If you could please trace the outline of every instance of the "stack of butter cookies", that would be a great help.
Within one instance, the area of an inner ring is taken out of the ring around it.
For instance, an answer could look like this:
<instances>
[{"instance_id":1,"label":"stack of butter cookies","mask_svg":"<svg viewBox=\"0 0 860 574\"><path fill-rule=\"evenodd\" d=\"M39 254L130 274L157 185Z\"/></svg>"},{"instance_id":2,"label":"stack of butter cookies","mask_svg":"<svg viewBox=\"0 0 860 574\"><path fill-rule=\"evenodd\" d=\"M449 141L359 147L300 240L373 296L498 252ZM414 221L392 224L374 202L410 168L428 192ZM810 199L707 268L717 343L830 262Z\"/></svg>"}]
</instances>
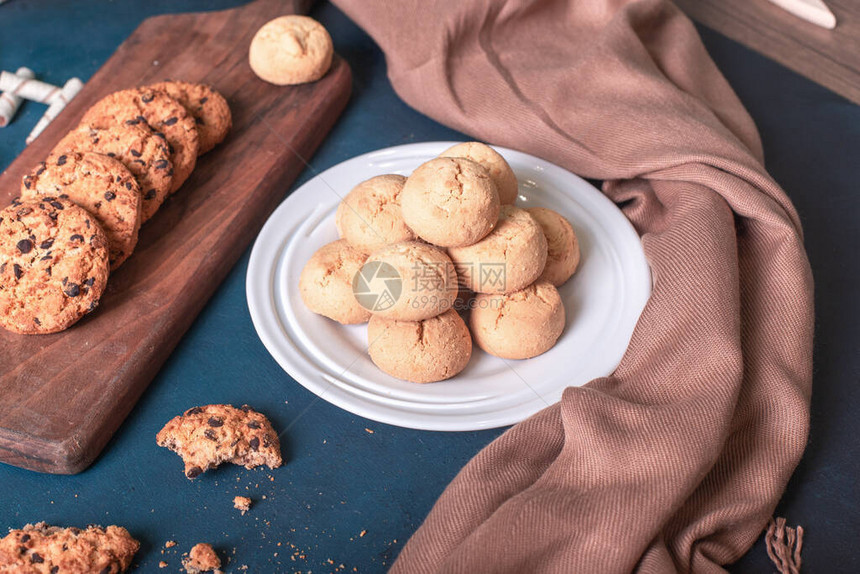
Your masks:
<instances>
[{"instance_id":1,"label":"stack of butter cookies","mask_svg":"<svg viewBox=\"0 0 860 574\"><path fill-rule=\"evenodd\" d=\"M154 85L124 90L106 96L86 112L79 126L65 136L47 158L22 179L21 196L0 212L0 326L20 334L42 334L63 331L95 308L106 286L109 273L117 269L134 252L141 224L152 218L167 198L178 190L193 171L198 157L213 148L225 138L232 125L230 107L220 94L206 85L168 80Z\"/></svg>"},{"instance_id":2,"label":"stack of butter cookies","mask_svg":"<svg viewBox=\"0 0 860 574\"><path fill-rule=\"evenodd\" d=\"M335 217L340 239L319 249L305 265L298 282L302 298L309 310L344 324L368 323L368 351L373 362L386 373L411 382L424 383L449 379L463 370L472 356L472 341L485 352L507 359L526 359L540 355L554 346L565 326L565 310L557 288L575 274L581 254L576 235L568 220L556 212L545 208L516 208L518 190L517 178L502 156L484 143L470 142L456 145L416 169L410 176L381 175L360 183L341 201Z\"/></svg>"}]
</instances>

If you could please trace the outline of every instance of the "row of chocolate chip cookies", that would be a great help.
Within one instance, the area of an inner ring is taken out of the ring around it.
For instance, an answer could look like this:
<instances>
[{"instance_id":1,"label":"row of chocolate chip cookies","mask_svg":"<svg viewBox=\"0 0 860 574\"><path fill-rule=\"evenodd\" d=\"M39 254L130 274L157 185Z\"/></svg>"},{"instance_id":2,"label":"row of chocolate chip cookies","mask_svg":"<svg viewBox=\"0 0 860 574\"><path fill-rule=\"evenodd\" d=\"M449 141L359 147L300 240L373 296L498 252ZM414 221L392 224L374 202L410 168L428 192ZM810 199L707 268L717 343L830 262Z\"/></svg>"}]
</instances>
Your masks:
<instances>
[{"instance_id":1,"label":"row of chocolate chip cookies","mask_svg":"<svg viewBox=\"0 0 860 574\"><path fill-rule=\"evenodd\" d=\"M168 197L177 191L191 174L198 158L224 140L232 125L230 109L224 97L206 85L172 81L116 92L100 100L85 114L79 126L64 137L45 160L22 179L21 196L0 213L0 325L9 331L25 334L53 333L66 329L95 308L105 288L110 271L116 270L135 250L140 226L152 217Z\"/></svg>"}]
</instances>

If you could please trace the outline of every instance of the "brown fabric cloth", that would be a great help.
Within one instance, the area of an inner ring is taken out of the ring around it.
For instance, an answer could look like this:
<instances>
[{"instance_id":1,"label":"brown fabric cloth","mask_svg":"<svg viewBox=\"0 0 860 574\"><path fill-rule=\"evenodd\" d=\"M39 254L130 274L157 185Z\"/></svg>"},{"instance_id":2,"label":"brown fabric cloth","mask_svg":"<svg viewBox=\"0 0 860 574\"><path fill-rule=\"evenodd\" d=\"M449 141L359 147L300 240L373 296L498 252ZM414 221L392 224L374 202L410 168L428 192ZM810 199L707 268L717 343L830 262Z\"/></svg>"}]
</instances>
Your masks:
<instances>
[{"instance_id":1,"label":"brown fabric cloth","mask_svg":"<svg viewBox=\"0 0 860 574\"><path fill-rule=\"evenodd\" d=\"M754 124L706 52L693 26L673 5L661 0L515 0L433 1L335 0L385 51L393 87L406 102L430 117L482 140L536 154L584 176L606 180L604 192L619 205L641 233L655 286L623 361L613 376L565 391L562 401L510 429L476 456L453 480L392 567L394 573L455 572L715 572L739 558L761 533L804 449L808 431L813 321L812 280L796 211L763 167L762 147Z\"/></svg>"}]
</instances>

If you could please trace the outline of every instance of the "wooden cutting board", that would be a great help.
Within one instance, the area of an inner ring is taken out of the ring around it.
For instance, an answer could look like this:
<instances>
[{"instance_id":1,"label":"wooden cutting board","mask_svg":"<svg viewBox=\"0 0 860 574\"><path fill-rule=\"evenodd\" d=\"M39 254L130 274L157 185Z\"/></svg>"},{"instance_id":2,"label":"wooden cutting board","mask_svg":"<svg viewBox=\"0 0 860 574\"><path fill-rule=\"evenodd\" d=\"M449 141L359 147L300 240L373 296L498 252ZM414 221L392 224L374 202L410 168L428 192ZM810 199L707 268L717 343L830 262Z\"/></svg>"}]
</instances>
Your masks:
<instances>
[{"instance_id":1,"label":"wooden cutting board","mask_svg":"<svg viewBox=\"0 0 860 574\"><path fill-rule=\"evenodd\" d=\"M293 87L275 87L256 78L246 61L249 42L262 23L280 15L306 10L306 0L259 0L243 7L219 12L159 16L144 21L95 75L57 120L0 175L0 205L5 206L17 195L22 176L46 156L61 137L76 125L87 108L105 95L116 90L170 78L211 84L230 101L235 126L225 142L199 160L194 174L142 230L135 254L111 278L98 310L70 329L56 335L22 336L0 331L0 462L49 473L78 473L92 462L116 430L226 274L247 247L343 110L351 90L351 73L346 63L336 56L328 74L316 83Z\"/></svg>"}]
</instances>

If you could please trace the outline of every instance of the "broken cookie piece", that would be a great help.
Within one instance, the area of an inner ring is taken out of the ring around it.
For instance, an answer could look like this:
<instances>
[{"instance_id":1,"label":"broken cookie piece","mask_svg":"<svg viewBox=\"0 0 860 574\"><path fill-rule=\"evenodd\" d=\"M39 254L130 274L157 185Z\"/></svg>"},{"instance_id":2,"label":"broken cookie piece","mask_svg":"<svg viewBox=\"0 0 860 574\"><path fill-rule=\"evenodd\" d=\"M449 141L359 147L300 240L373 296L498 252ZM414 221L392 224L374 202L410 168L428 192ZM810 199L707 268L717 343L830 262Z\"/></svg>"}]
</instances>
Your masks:
<instances>
[{"instance_id":1,"label":"broken cookie piece","mask_svg":"<svg viewBox=\"0 0 860 574\"><path fill-rule=\"evenodd\" d=\"M8 535L0 540L0 572L31 573L90 573L118 574L127 570L140 545L124 528L117 526L104 527L92 525L85 529L52 527L42 522L35 525L28 524L22 529L10 531Z\"/></svg>"},{"instance_id":2,"label":"broken cookie piece","mask_svg":"<svg viewBox=\"0 0 860 574\"><path fill-rule=\"evenodd\" d=\"M236 509L240 510L243 516L250 509L252 501L249 497L240 496L236 496L233 500L233 504Z\"/></svg>"},{"instance_id":3,"label":"broken cookie piece","mask_svg":"<svg viewBox=\"0 0 860 574\"><path fill-rule=\"evenodd\" d=\"M278 437L267 418L246 405L238 409L229 405L209 405L192 408L168 422L157 435L157 445L170 449L180 455L185 465L185 475L192 480L207 470L212 469L225 462L241 465L249 469L264 465L274 469L282 464Z\"/></svg>"},{"instance_id":4,"label":"broken cookie piece","mask_svg":"<svg viewBox=\"0 0 860 574\"><path fill-rule=\"evenodd\" d=\"M203 572L220 572L221 561L217 554L210 544L204 543L198 543L192 548L187 557L183 558L183 566L188 574L199 574Z\"/></svg>"}]
</instances>

